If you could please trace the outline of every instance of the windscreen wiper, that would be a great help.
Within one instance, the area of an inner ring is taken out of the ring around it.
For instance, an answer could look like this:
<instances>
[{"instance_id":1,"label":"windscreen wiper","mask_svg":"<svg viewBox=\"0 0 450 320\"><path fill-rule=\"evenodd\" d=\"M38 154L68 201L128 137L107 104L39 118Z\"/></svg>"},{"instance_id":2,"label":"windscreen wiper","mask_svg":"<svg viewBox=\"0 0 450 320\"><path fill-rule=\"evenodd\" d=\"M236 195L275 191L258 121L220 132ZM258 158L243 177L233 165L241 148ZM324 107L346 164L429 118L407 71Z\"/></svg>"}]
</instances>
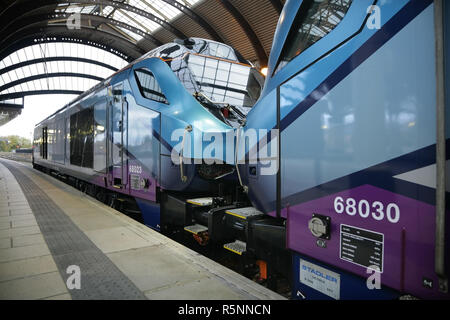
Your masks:
<instances>
[{"instance_id":1,"label":"windscreen wiper","mask_svg":"<svg viewBox=\"0 0 450 320\"><path fill-rule=\"evenodd\" d=\"M235 107L231 105L227 102L218 102L211 99L203 93L201 92L195 92L194 95L197 99L200 95L202 97L210 103L214 105L223 105L229 110L240 120L242 120L246 118L245 114L243 114L240 110Z\"/></svg>"}]
</instances>

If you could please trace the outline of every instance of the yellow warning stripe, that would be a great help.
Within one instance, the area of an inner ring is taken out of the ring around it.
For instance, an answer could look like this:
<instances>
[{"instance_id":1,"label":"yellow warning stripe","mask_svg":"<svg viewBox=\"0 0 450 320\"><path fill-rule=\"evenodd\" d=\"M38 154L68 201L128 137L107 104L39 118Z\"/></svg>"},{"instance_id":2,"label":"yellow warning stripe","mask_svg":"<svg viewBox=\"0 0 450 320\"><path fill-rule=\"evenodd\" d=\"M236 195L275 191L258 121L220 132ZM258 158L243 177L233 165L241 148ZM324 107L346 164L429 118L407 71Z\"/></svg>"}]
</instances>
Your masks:
<instances>
[{"instance_id":1,"label":"yellow warning stripe","mask_svg":"<svg viewBox=\"0 0 450 320\"><path fill-rule=\"evenodd\" d=\"M185 227L184 230L196 235L198 235L202 233L207 232L207 230L196 232L195 232L191 230L187 228L189 227Z\"/></svg>"},{"instance_id":2,"label":"yellow warning stripe","mask_svg":"<svg viewBox=\"0 0 450 320\"><path fill-rule=\"evenodd\" d=\"M188 203L200 206L208 206L212 204L204 204L196 202L191 200L187 200Z\"/></svg>"},{"instance_id":3,"label":"yellow warning stripe","mask_svg":"<svg viewBox=\"0 0 450 320\"><path fill-rule=\"evenodd\" d=\"M195 202L191 200L187 200L188 203L200 206L202 206L202 204L200 203Z\"/></svg>"},{"instance_id":4,"label":"yellow warning stripe","mask_svg":"<svg viewBox=\"0 0 450 320\"><path fill-rule=\"evenodd\" d=\"M197 235L199 234L195 232L186 228L184 228L184 230L196 235Z\"/></svg>"},{"instance_id":5,"label":"yellow warning stripe","mask_svg":"<svg viewBox=\"0 0 450 320\"><path fill-rule=\"evenodd\" d=\"M242 219L246 220L246 217L244 216L242 216L238 214L234 213L230 211L226 211L225 213L235 216Z\"/></svg>"},{"instance_id":6,"label":"yellow warning stripe","mask_svg":"<svg viewBox=\"0 0 450 320\"><path fill-rule=\"evenodd\" d=\"M236 254L241 255L242 255L242 252L237 251L225 246L224 244L224 248Z\"/></svg>"}]
</instances>

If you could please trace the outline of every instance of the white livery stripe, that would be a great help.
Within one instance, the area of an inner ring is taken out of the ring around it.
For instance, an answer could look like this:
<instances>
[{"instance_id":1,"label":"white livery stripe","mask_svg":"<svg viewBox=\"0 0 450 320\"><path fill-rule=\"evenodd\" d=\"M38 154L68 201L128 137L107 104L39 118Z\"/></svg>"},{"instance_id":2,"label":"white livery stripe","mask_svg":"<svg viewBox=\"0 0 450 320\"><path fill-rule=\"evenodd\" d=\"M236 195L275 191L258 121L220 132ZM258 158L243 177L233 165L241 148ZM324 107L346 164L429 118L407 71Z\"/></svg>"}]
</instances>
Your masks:
<instances>
[{"instance_id":1,"label":"white livery stripe","mask_svg":"<svg viewBox=\"0 0 450 320\"><path fill-rule=\"evenodd\" d=\"M398 175L393 177L399 179L406 181L417 184L436 189L436 164L428 166L414 170ZM450 193L450 176L448 173L446 176L446 191ZM446 171L450 173L450 162L448 159L446 162Z\"/></svg>"}]
</instances>

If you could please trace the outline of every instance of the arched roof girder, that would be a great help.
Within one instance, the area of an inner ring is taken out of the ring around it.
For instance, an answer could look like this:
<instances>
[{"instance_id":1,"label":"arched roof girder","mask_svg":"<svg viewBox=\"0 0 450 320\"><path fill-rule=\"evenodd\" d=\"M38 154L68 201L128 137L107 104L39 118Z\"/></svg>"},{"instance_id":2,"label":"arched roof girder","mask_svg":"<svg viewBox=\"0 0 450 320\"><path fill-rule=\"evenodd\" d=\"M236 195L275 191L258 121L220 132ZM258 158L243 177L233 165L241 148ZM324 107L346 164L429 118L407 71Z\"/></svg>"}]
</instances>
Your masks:
<instances>
[{"instance_id":1,"label":"arched roof girder","mask_svg":"<svg viewBox=\"0 0 450 320\"><path fill-rule=\"evenodd\" d=\"M17 99L22 98L28 96L40 95L53 94L68 94L79 95L83 93L82 91L73 90L59 89L53 89L49 90L38 90L24 91L12 93L4 94L0 94L0 101L4 101L12 99Z\"/></svg>"},{"instance_id":2,"label":"arched roof girder","mask_svg":"<svg viewBox=\"0 0 450 320\"><path fill-rule=\"evenodd\" d=\"M58 61L71 62L82 62L91 64L103 67L111 70L117 73L118 69L108 64L95 60L84 58L77 57L61 56L54 57L50 57L33 59L25 61L20 62L9 66L2 69L0 69L0 76L14 70L16 70L26 66L35 65L33 64L52 62Z\"/></svg>"},{"instance_id":3,"label":"arched roof girder","mask_svg":"<svg viewBox=\"0 0 450 320\"><path fill-rule=\"evenodd\" d=\"M49 14L43 14L31 16L23 15L17 19L15 24L3 30L0 34L0 39L4 39L0 43L0 47L10 39L14 37L15 34L19 32L23 29L33 25L47 23L53 20L58 19L66 20L71 17L71 14L65 13L51 13ZM94 22L111 24L115 26L121 27L137 34L152 42L157 46L162 45L162 42L157 39L153 36L135 27L123 22L109 18L97 15L89 14L80 14L81 18L89 19Z\"/></svg>"},{"instance_id":4,"label":"arched roof girder","mask_svg":"<svg viewBox=\"0 0 450 320\"><path fill-rule=\"evenodd\" d=\"M70 30L70 35L67 35L67 27L49 25L44 27L35 27L23 29L20 33L16 35L15 39L0 50L0 60L12 53L24 47L24 42L32 44L41 43L35 39L43 38L43 42L58 42L58 38L64 42L81 43L96 47L108 49L113 53L129 62L131 62L144 54L144 50L140 49L126 39L117 35L112 33L83 26L79 29Z\"/></svg>"},{"instance_id":5,"label":"arched roof girder","mask_svg":"<svg viewBox=\"0 0 450 320\"><path fill-rule=\"evenodd\" d=\"M127 53L120 51L120 49L113 47L106 43L100 42L101 41L93 42L92 40L78 37L56 36L50 36L39 34L33 34L29 37L25 37L15 43L4 50L0 50L0 61L9 55L21 49L34 45L38 44L57 43L66 43L81 44L101 49L111 53L129 62L133 61L134 57L130 57Z\"/></svg>"},{"instance_id":6,"label":"arched roof girder","mask_svg":"<svg viewBox=\"0 0 450 320\"><path fill-rule=\"evenodd\" d=\"M193 11L193 10L179 2L175 0L161 0L176 8L186 15L194 21L204 29L213 39L214 40L220 42L225 43L225 41L214 29L208 22L199 15Z\"/></svg>"},{"instance_id":7,"label":"arched roof girder","mask_svg":"<svg viewBox=\"0 0 450 320\"><path fill-rule=\"evenodd\" d=\"M29 82L46 78L63 77L69 77L82 78L94 80L98 81L102 81L105 79L89 74L80 73L64 72L57 72L55 73L44 73L23 78L10 82L2 86L0 86L0 92L21 84L28 82Z\"/></svg>"},{"instance_id":8,"label":"arched roof girder","mask_svg":"<svg viewBox=\"0 0 450 320\"><path fill-rule=\"evenodd\" d=\"M261 66L266 66L268 63L268 57L261 42L258 37L249 23L246 19L232 3L228 0L219 0L223 6L236 20L238 22L252 44L255 51L257 55L259 62Z\"/></svg>"},{"instance_id":9,"label":"arched roof girder","mask_svg":"<svg viewBox=\"0 0 450 320\"><path fill-rule=\"evenodd\" d=\"M110 6L119 9L132 12L144 17L158 24L179 38L187 38L187 36L168 22L165 21L156 16L151 13L133 6L121 2L108 0L83 0L69 1L47 0L26 0L19 2L15 2L1 13L0 16L5 15L11 17L16 17L21 16L23 12L29 12L40 8L47 5L55 5L67 3L68 4L84 4L97 5ZM14 24L17 19L10 20L10 22L3 26L2 30L7 27Z\"/></svg>"},{"instance_id":10,"label":"arched roof girder","mask_svg":"<svg viewBox=\"0 0 450 320\"><path fill-rule=\"evenodd\" d=\"M278 13L279 14L281 14L283 7L283 5L281 1L279 0L270 0L271 3L274 8Z\"/></svg>"}]
</instances>

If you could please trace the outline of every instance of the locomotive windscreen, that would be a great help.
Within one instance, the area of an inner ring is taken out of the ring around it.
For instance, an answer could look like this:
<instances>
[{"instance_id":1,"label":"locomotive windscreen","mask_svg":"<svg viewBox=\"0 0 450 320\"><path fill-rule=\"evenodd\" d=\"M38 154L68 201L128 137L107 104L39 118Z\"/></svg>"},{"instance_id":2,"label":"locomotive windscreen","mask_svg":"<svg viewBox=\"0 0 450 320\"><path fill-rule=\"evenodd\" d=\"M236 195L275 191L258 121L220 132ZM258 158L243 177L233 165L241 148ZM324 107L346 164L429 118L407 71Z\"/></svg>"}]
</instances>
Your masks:
<instances>
[{"instance_id":1,"label":"locomotive windscreen","mask_svg":"<svg viewBox=\"0 0 450 320\"><path fill-rule=\"evenodd\" d=\"M250 65L243 63L242 58L229 46L215 42L192 38L181 43L175 43L169 44L154 50L147 55L159 57L167 63L183 84L186 89L193 94L198 93L202 93L215 102L223 103L227 103L236 107L245 115L259 98L265 79L257 70Z\"/></svg>"},{"instance_id":2,"label":"locomotive windscreen","mask_svg":"<svg viewBox=\"0 0 450 320\"><path fill-rule=\"evenodd\" d=\"M192 74L199 91L205 94L212 100L218 102L225 102L241 108L251 108L256 102L260 95L264 79L256 70L247 65L227 61L194 54L190 54L187 58L187 65ZM240 110L245 114L249 110Z\"/></svg>"}]
</instances>

